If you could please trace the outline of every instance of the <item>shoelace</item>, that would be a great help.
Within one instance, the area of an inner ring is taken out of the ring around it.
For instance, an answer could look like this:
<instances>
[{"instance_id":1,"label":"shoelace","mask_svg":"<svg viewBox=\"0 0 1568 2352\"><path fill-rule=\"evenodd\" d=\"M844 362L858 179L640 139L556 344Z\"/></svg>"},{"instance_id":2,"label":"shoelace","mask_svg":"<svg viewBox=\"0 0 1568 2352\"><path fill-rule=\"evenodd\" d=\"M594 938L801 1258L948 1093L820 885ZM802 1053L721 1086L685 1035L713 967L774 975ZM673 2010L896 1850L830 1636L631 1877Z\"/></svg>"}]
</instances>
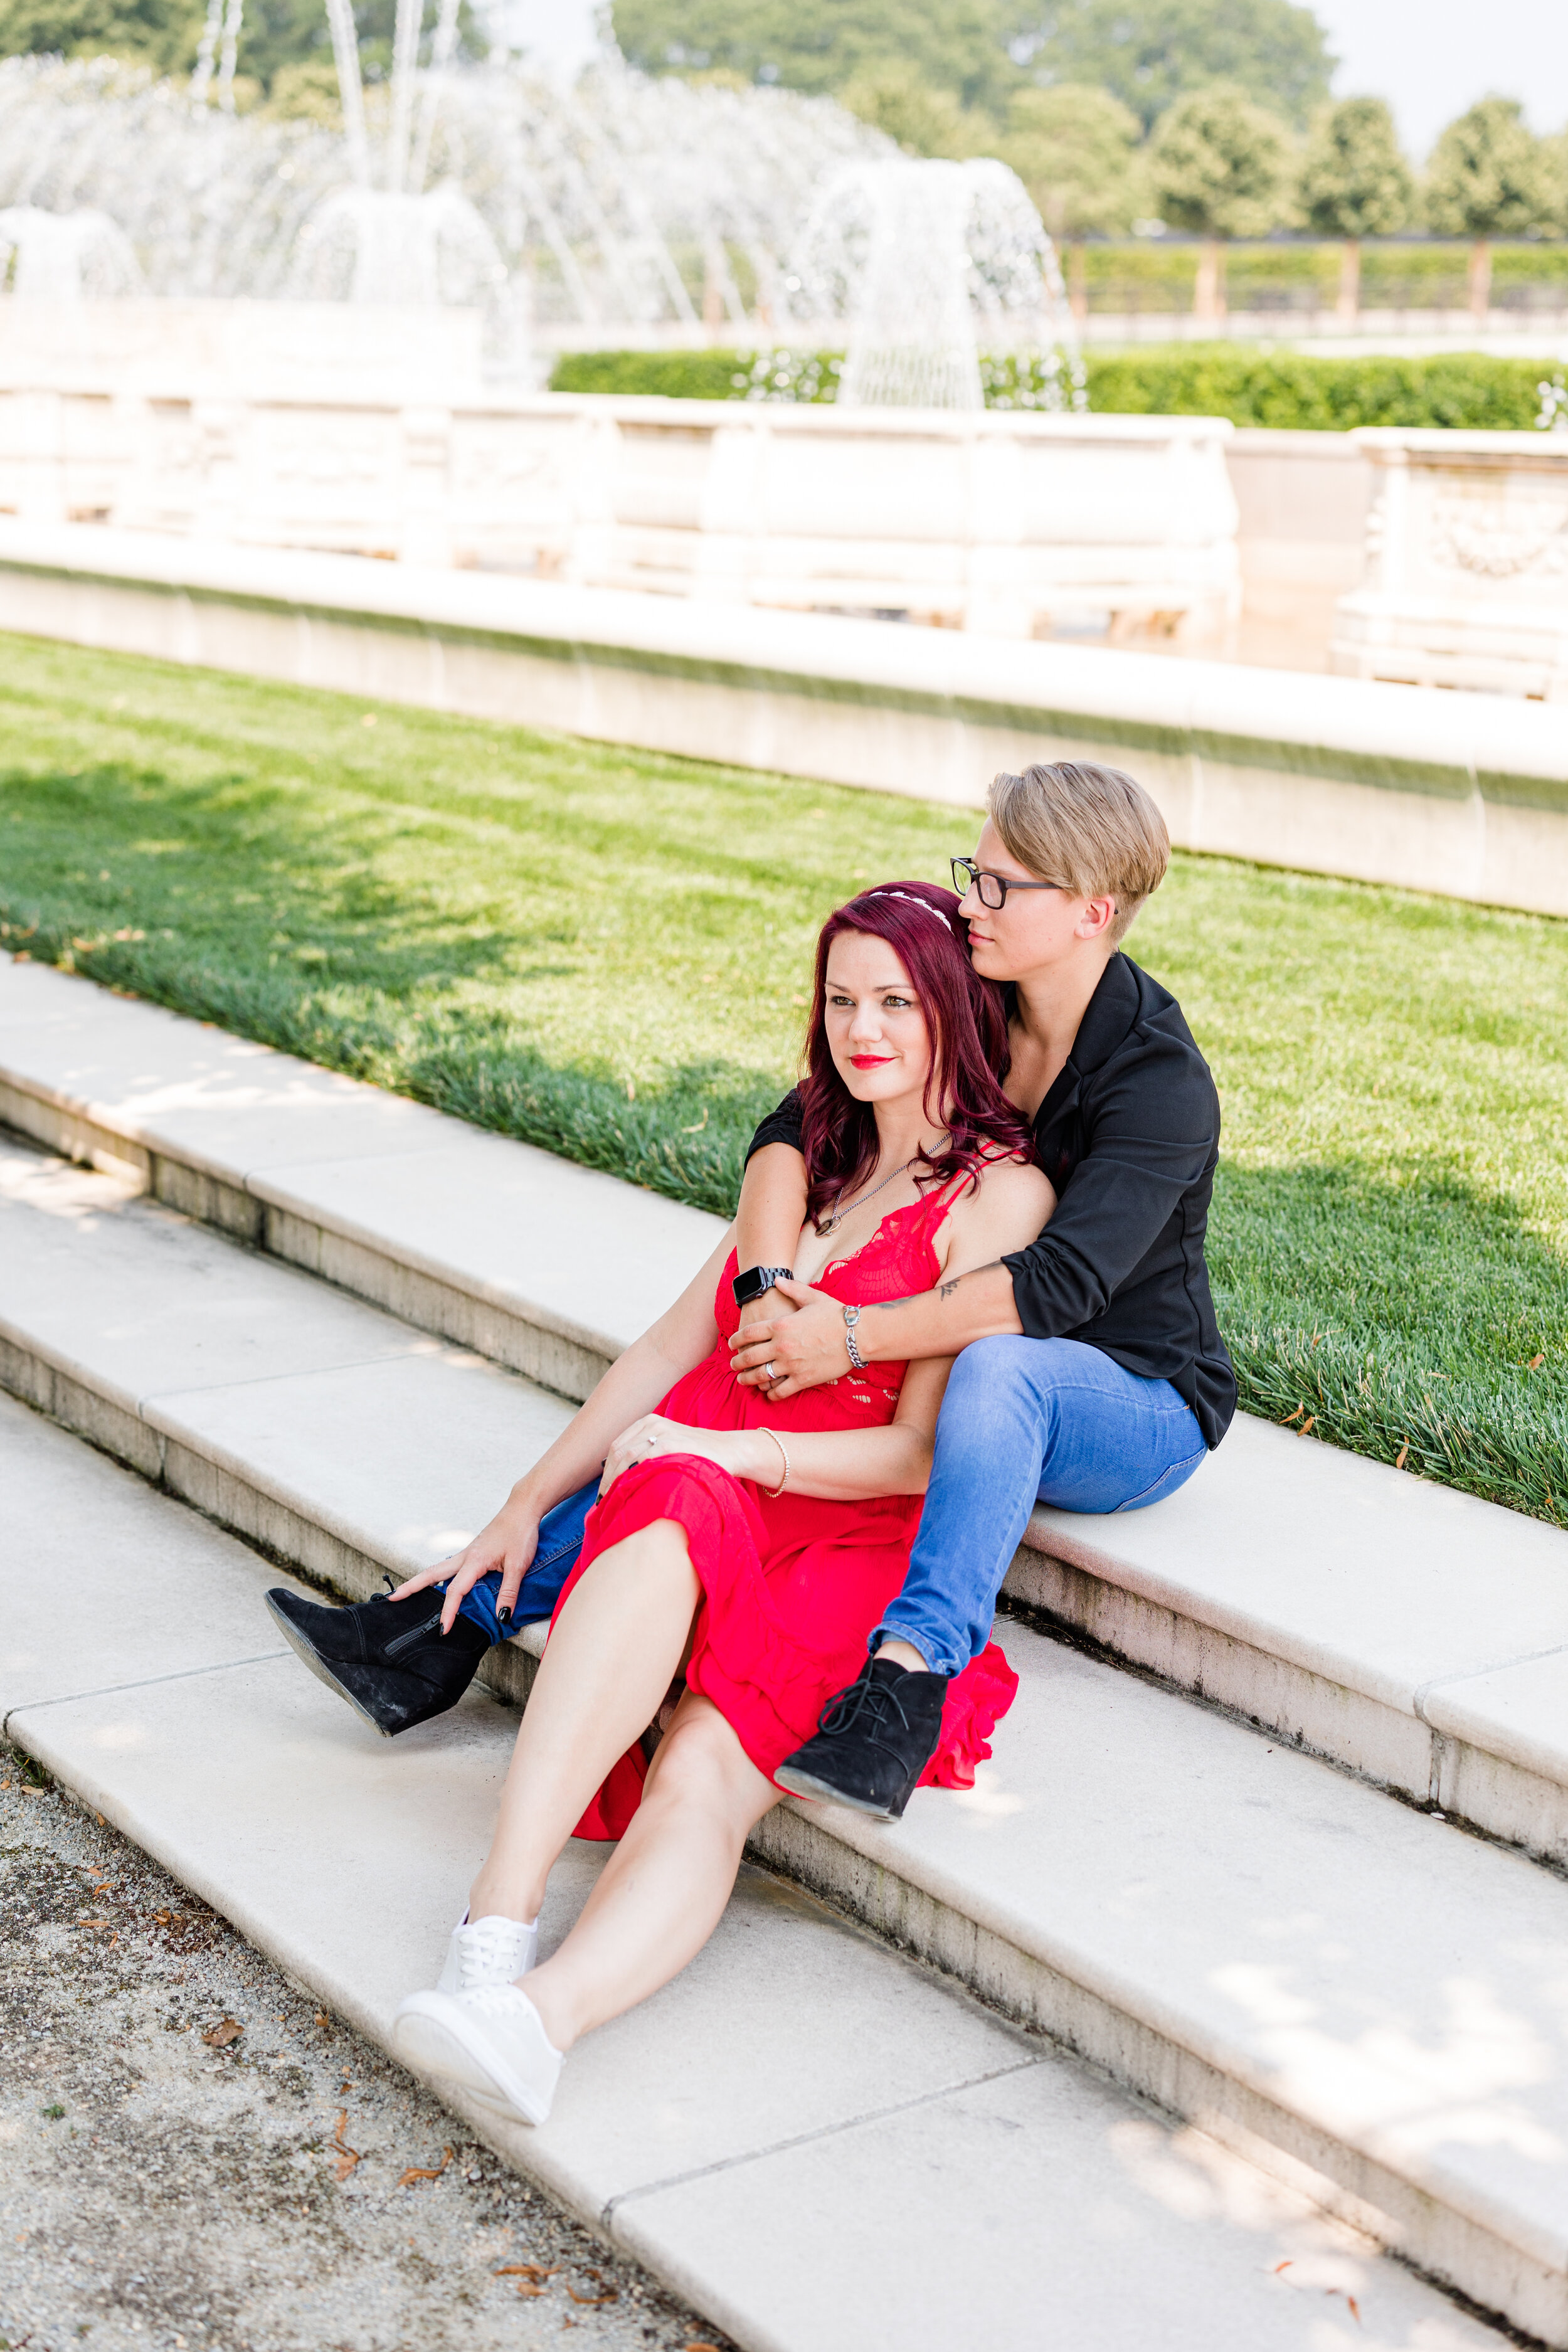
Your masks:
<instances>
[{"instance_id":1,"label":"shoelace","mask_svg":"<svg viewBox=\"0 0 1568 2352\"><path fill-rule=\"evenodd\" d=\"M500 1990L491 1981L498 1958L522 1938L526 1932L516 1927L482 1924L463 1927L458 1932L458 1955L462 1993L468 1994L485 1990Z\"/></svg>"},{"instance_id":2,"label":"shoelace","mask_svg":"<svg viewBox=\"0 0 1568 2352\"><path fill-rule=\"evenodd\" d=\"M481 2012L517 2018L520 2000L525 2009L531 2010L531 2005L517 1986L508 1984L482 1986L470 1990L466 1989L462 1997L470 2007Z\"/></svg>"},{"instance_id":3,"label":"shoelace","mask_svg":"<svg viewBox=\"0 0 1568 2352\"><path fill-rule=\"evenodd\" d=\"M897 1685L874 1681L868 1673L828 1702L818 1718L818 1729L827 1737L838 1736L854 1728L864 1713L872 1717L871 1729L885 1728L892 1716L905 1732L913 1729Z\"/></svg>"}]
</instances>

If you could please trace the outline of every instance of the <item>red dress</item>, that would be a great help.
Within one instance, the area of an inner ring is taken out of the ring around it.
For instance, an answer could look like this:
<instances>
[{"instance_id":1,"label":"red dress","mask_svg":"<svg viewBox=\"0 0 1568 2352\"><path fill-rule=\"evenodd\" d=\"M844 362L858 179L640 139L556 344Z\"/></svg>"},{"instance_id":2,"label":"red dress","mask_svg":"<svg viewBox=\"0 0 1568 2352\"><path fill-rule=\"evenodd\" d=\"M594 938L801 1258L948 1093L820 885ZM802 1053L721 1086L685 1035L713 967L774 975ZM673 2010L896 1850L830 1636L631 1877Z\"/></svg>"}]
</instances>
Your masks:
<instances>
[{"instance_id":1,"label":"red dress","mask_svg":"<svg viewBox=\"0 0 1568 2352\"><path fill-rule=\"evenodd\" d=\"M563 1591L557 1611L596 1555L655 1521L670 1518L683 1526L702 1593L685 1682L721 1709L757 1769L768 1775L814 1732L826 1702L862 1670L868 1636L902 1585L922 1503L918 1495L843 1501L801 1496L789 1489L776 1498L700 1456L668 1454L628 1467L589 1514L579 1562ZM894 1418L906 1365L879 1362L784 1401L737 1382L727 1341L740 1321L731 1293L732 1253L714 1296L720 1343L667 1394L658 1411L679 1423L712 1430L776 1426L783 1433L879 1428ZM941 1276L932 1241L952 1205L951 1188L889 1213L860 1250L825 1267L815 1286L841 1301L868 1304L928 1291ZM921 1776L921 1785L972 1787L976 1764L990 1756L989 1735L1018 1687L1004 1654L994 1642L949 1685L937 1750ZM637 1808L647 1767L640 1743L614 1768L575 1832L583 1838L619 1838Z\"/></svg>"}]
</instances>

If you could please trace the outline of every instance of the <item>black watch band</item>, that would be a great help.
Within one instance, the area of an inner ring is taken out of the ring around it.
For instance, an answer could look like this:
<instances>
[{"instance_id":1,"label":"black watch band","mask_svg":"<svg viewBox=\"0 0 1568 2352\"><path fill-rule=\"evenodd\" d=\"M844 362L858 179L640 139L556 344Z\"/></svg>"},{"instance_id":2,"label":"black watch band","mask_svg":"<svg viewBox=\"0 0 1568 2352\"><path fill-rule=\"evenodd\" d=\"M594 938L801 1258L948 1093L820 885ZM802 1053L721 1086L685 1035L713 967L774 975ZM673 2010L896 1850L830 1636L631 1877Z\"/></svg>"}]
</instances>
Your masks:
<instances>
[{"instance_id":1,"label":"black watch band","mask_svg":"<svg viewBox=\"0 0 1568 2352\"><path fill-rule=\"evenodd\" d=\"M779 1281L792 1277L792 1269L787 1266L773 1266L757 1265L733 1277L731 1287L737 1307L742 1307L763 1295Z\"/></svg>"}]
</instances>

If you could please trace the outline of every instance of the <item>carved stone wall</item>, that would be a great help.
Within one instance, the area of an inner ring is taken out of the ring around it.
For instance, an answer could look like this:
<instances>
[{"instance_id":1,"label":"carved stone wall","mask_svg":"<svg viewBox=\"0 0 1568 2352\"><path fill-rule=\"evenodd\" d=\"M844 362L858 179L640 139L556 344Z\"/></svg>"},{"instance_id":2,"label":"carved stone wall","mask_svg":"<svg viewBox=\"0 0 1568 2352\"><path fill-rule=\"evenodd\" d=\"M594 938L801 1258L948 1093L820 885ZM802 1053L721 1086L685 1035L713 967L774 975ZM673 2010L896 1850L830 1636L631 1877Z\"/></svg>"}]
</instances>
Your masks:
<instances>
[{"instance_id":1,"label":"carved stone wall","mask_svg":"<svg viewBox=\"0 0 1568 2352\"><path fill-rule=\"evenodd\" d=\"M1521 694L1542 700L1568 700L1568 435L1521 433L1407 432L1372 429L1353 436L1373 465L1378 486L1369 525L1365 584L1339 601L1333 650L1334 668L1358 677Z\"/></svg>"}]
</instances>

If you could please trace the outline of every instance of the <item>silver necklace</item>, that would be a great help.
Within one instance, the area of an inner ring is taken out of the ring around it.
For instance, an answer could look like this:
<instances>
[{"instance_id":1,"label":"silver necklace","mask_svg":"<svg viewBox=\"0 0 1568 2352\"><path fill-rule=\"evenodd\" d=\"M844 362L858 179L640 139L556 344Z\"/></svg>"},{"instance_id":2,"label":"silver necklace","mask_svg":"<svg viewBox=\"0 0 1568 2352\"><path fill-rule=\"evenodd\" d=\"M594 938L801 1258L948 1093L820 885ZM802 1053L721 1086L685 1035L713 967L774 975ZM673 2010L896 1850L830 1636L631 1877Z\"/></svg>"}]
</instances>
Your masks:
<instances>
[{"instance_id":1,"label":"silver necklace","mask_svg":"<svg viewBox=\"0 0 1568 2352\"><path fill-rule=\"evenodd\" d=\"M889 1175L868 1192L862 1194L851 1204L857 1207L874 1197L899 1175L907 1171L913 1160L910 1160L891 1171ZM849 1211L849 1206L841 1202L832 1214L825 1230L826 1234L831 1235Z\"/></svg>"},{"instance_id":2,"label":"silver necklace","mask_svg":"<svg viewBox=\"0 0 1568 2352\"><path fill-rule=\"evenodd\" d=\"M896 1177L912 1168L917 1153L900 1167L893 1170L868 1192L863 1193L850 1204L844 1203L841 1198L826 1227L818 1230L830 1236L853 1206L857 1208L874 1197L894 1181ZM946 1142L947 1135L943 1130L942 1140Z\"/></svg>"}]
</instances>

